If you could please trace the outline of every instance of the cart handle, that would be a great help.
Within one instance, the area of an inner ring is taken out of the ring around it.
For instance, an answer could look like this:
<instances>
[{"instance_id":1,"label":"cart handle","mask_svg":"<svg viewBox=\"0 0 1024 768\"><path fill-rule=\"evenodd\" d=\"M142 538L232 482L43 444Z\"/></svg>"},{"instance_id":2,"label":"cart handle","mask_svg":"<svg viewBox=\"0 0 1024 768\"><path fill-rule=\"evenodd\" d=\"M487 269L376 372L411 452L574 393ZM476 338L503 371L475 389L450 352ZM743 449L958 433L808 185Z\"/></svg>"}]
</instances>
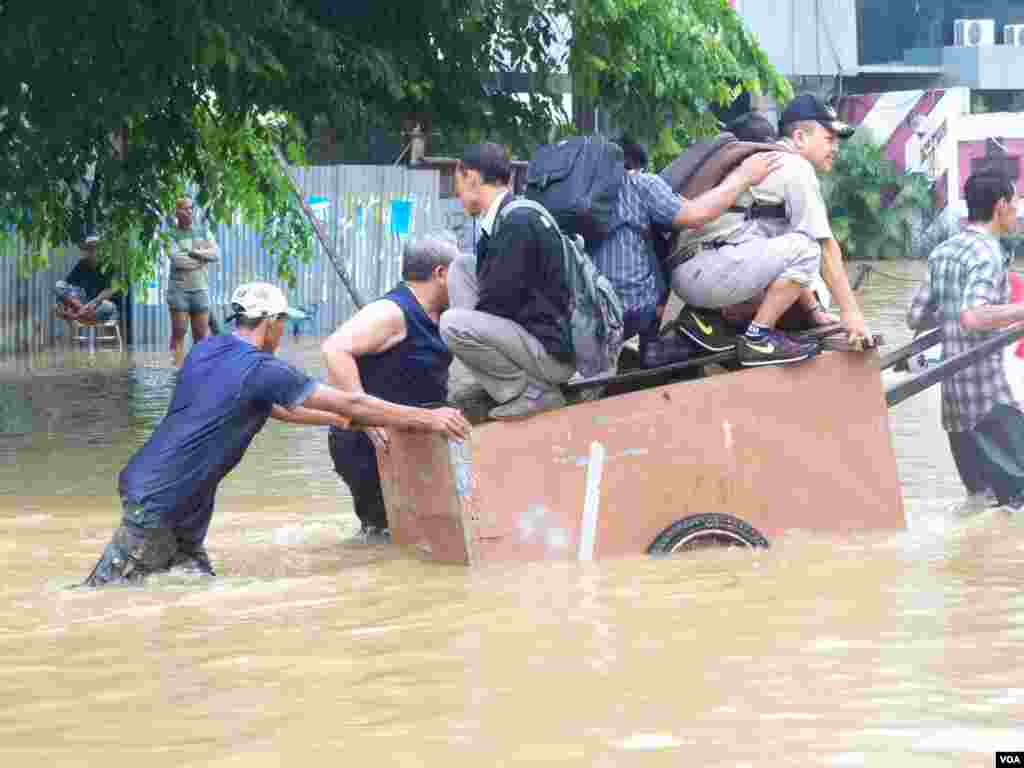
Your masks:
<instances>
[{"instance_id":1,"label":"cart handle","mask_svg":"<svg viewBox=\"0 0 1024 768\"><path fill-rule=\"evenodd\" d=\"M940 343L942 339L941 329L935 328L919 335L910 343L889 353L880 359L880 370L884 371Z\"/></svg>"},{"instance_id":2,"label":"cart handle","mask_svg":"<svg viewBox=\"0 0 1024 768\"><path fill-rule=\"evenodd\" d=\"M962 370L974 364L983 358L994 353L1024 337L1024 324L1018 324L988 339L977 346L928 369L921 373L893 385L886 390L886 403L890 408L934 385L947 379Z\"/></svg>"}]
</instances>

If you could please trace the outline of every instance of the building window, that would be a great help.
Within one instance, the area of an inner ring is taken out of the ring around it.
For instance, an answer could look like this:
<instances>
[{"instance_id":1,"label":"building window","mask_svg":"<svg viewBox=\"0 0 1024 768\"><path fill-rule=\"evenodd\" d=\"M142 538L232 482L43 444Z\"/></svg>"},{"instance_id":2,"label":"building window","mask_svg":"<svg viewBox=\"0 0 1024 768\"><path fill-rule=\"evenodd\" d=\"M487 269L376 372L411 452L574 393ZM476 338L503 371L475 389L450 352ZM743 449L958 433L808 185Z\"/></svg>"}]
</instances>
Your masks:
<instances>
[{"instance_id":1,"label":"building window","mask_svg":"<svg viewBox=\"0 0 1024 768\"><path fill-rule=\"evenodd\" d=\"M864 65L902 61L907 50L913 48L936 49L952 45L954 38L954 22L958 19L992 19L995 23L997 43L1002 41L1002 29L1005 24L1024 23L1024 3L1020 0L911 0L907 2L895 2L891 0L856 0L858 19L858 38L859 64Z\"/></svg>"}]
</instances>

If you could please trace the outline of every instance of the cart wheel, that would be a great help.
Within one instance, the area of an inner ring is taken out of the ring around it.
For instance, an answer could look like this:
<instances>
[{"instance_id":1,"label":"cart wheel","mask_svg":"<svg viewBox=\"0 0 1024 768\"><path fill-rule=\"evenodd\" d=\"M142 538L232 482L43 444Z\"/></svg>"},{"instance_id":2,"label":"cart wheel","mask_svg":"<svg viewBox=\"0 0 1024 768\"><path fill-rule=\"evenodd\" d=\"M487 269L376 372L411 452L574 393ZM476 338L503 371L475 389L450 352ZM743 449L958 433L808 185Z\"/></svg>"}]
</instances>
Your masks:
<instances>
[{"instance_id":1,"label":"cart wheel","mask_svg":"<svg viewBox=\"0 0 1024 768\"><path fill-rule=\"evenodd\" d=\"M762 534L749 524L733 516L724 514L698 514L677 521L662 532L647 549L647 554L660 555L687 552L708 548L721 547L765 548L769 546L769 542Z\"/></svg>"}]
</instances>

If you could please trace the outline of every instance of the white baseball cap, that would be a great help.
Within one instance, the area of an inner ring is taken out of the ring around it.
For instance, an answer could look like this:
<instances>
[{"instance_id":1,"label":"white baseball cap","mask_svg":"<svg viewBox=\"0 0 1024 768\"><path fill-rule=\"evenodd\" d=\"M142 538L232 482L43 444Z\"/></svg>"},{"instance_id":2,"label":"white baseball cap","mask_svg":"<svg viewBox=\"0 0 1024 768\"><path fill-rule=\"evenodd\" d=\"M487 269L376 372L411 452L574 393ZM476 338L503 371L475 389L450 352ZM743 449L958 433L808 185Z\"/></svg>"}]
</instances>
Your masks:
<instances>
[{"instance_id":1,"label":"white baseball cap","mask_svg":"<svg viewBox=\"0 0 1024 768\"><path fill-rule=\"evenodd\" d=\"M231 298L231 305L233 313L231 320L241 316L251 320L276 317L280 315L286 315L292 319L306 319L306 314L289 306L286 297L280 289L269 283L255 282L241 285L234 292Z\"/></svg>"}]
</instances>

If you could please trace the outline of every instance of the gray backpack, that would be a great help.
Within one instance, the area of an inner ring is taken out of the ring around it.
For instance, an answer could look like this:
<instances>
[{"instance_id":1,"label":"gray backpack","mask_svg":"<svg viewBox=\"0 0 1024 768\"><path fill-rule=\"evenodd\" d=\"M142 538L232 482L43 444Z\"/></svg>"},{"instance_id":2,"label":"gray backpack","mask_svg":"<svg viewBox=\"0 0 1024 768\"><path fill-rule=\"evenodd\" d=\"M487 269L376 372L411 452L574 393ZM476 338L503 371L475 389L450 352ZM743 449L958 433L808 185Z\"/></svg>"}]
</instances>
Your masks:
<instances>
[{"instance_id":1,"label":"gray backpack","mask_svg":"<svg viewBox=\"0 0 1024 768\"><path fill-rule=\"evenodd\" d=\"M528 209L535 211L559 234L563 248L563 266L569 282L570 294L569 314L576 368L585 378L615 370L624 340L623 308L619 297L606 277L602 275L585 252L582 239L578 236L570 238L563 233L552 215L540 204L532 200L519 198L504 206L495 224L495 233L504 217L513 210Z\"/></svg>"}]
</instances>

